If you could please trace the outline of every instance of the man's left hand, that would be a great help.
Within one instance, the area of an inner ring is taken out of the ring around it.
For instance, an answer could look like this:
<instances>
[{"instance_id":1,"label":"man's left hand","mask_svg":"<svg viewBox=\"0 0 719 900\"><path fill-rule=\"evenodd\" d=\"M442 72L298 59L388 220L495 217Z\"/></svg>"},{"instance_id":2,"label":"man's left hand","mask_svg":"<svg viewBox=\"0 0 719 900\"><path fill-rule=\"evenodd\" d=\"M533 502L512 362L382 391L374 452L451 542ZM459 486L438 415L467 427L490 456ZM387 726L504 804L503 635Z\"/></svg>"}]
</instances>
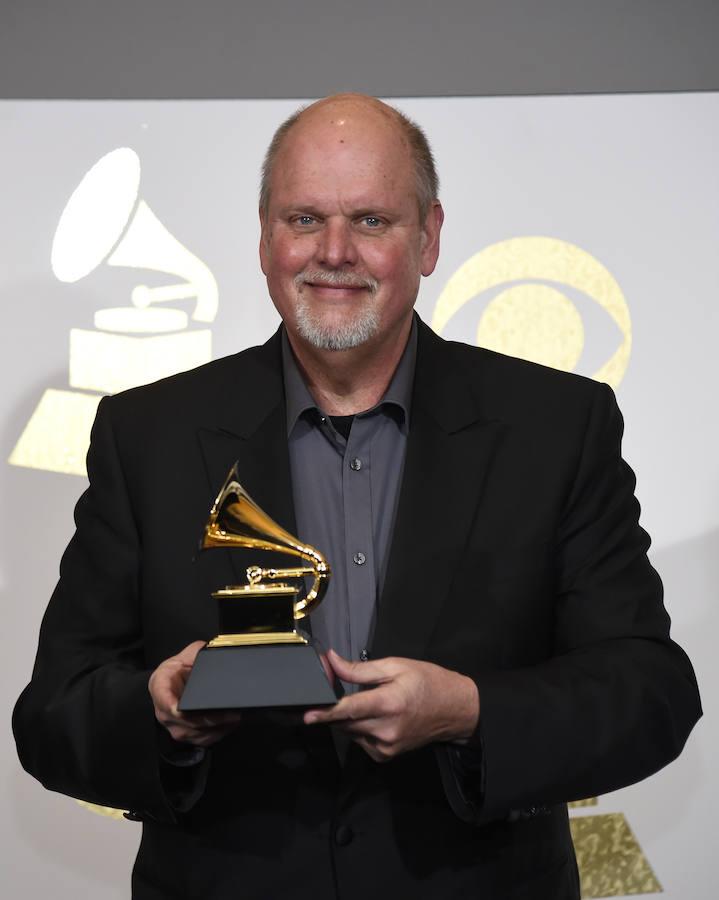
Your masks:
<instances>
[{"instance_id":1,"label":"man's left hand","mask_svg":"<svg viewBox=\"0 0 719 900\"><path fill-rule=\"evenodd\" d=\"M308 710L303 717L306 724L322 723L335 725L349 734L375 761L384 762L399 754L435 741L463 741L475 731L479 717L479 697L476 685L470 678L431 663L404 658L392 657L366 662L349 662L330 649L328 660L337 677L346 682L372 687L342 698L333 708Z\"/></svg>"}]
</instances>

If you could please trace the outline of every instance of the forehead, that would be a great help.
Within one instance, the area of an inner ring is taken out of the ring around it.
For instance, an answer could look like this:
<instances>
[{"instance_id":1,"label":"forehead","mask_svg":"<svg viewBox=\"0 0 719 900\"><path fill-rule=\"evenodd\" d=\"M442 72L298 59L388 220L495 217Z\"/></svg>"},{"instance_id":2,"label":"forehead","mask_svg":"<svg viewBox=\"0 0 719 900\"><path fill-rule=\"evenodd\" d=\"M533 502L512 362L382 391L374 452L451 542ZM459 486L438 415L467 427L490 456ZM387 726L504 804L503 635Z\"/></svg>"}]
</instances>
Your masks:
<instances>
[{"instance_id":1,"label":"forehead","mask_svg":"<svg viewBox=\"0 0 719 900\"><path fill-rule=\"evenodd\" d=\"M365 196L369 200L380 194L396 203L407 197L413 201L415 192L413 159L407 140L396 122L389 115L371 110L348 110L340 108L330 108L307 114L287 134L280 147L272 170L271 196L281 203L291 198L293 202L339 196L360 200Z\"/></svg>"}]
</instances>

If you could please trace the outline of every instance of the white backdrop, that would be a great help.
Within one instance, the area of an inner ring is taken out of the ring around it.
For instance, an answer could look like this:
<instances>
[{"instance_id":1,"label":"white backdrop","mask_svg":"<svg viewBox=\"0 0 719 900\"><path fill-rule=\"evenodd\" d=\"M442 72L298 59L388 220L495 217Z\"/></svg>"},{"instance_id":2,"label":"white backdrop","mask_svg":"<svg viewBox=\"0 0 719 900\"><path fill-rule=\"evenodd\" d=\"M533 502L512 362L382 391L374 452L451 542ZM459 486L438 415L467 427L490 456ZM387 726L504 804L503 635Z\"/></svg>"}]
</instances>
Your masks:
<instances>
[{"instance_id":1,"label":"white backdrop","mask_svg":"<svg viewBox=\"0 0 719 900\"><path fill-rule=\"evenodd\" d=\"M442 328L443 335L475 342L480 322L483 339L523 342L528 352L575 351L576 371L593 376L622 345L629 360L625 372L613 370L619 399L626 418L625 455L637 472L644 525L653 536L652 558L663 577L675 635L694 660L706 712L680 760L650 780L573 811L573 817L604 816L598 826L627 827L616 879L586 882L605 894L656 893L660 883L667 898L705 900L713 896L712 866L719 847L713 801L719 794L715 648L719 575L719 429L715 413L719 199L719 94L609 97L413 99L396 103L425 126L436 152L446 216L441 263L421 289L417 310L431 323L446 285L466 260L497 244L475 263L464 303ZM118 212L107 252L88 262L87 242L100 231L114 194L82 214L85 230L75 238L91 271L72 284L59 281L51 265L52 240L69 197L93 165L116 147L131 147L139 164L139 195L185 250L174 248L177 268L188 266L189 252L202 263L193 270L205 297L217 286L219 303L215 320L190 323L149 348L171 367L182 366L187 340L202 354L223 355L265 339L277 324L257 263L257 172L272 130L297 104L289 101L162 102L0 102L0 299L2 303L1 494L0 589L7 618L0 687L5 717L30 674L39 621L55 581L60 554L72 531L72 507L85 482L73 471L73 454L83 443L83 419L109 382L100 361L116 354L133 365L114 367L126 381L143 377L143 342L164 336L150 327L129 336L95 321L97 311L128 306L135 285L177 285L188 278L160 273L162 252L145 231L138 241L148 256L140 260L125 227ZM93 814L66 797L49 794L22 772L7 728L1 741L3 802L0 811L4 879L14 897L127 897L130 865L139 836L138 826ZM193 313L194 300L180 299L158 305ZM115 177L97 182L100 194L119 184ZM45 411L27 427L44 396Z\"/></svg>"}]
</instances>

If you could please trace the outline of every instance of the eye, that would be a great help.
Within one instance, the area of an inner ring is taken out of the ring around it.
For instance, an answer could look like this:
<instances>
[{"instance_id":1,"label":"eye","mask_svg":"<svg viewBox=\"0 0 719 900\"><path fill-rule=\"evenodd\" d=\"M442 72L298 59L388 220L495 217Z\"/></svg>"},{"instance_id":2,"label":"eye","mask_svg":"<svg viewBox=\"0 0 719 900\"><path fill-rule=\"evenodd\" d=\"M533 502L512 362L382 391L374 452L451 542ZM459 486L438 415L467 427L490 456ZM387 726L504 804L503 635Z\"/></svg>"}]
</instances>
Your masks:
<instances>
[{"instance_id":1,"label":"eye","mask_svg":"<svg viewBox=\"0 0 719 900\"><path fill-rule=\"evenodd\" d=\"M367 215L361 218L361 223L366 226L370 229L375 229L379 227L383 224L383 221L378 217L370 215Z\"/></svg>"},{"instance_id":2,"label":"eye","mask_svg":"<svg viewBox=\"0 0 719 900\"><path fill-rule=\"evenodd\" d=\"M449 280L436 303L432 323L433 329L451 339L462 339L468 330L476 329L476 342L480 346L568 371L578 371L616 388L622 379L631 354L632 334L630 313L621 289L609 271L586 251L568 242L546 237L519 237L493 244L468 259Z\"/></svg>"},{"instance_id":3,"label":"eye","mask_svg":"<svg viewBox=\"0 0 719 900\"><path fill-rule=\"evenodd\" d=\"M293 220L294 223L301 226L309 226L314 225L316 221L315 217L307 214L301 214L303 215L296 216Z\"/></svg>"}]
</instances>

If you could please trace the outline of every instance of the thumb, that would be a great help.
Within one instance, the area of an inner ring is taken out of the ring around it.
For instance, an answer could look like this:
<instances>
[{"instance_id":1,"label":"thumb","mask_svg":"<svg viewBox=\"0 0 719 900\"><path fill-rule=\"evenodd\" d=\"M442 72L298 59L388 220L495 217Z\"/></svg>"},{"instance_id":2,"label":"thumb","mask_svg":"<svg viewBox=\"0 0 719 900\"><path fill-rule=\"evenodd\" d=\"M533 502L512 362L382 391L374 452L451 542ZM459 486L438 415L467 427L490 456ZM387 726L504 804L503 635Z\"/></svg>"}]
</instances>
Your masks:
<instances>
[{"instance_id":1,"label":"thumb","mask_svg":"<svg viewBox=\"0 0 719 900\"><path fill-rule=\"evenodd\" d=\"M190 667L194 664L197 654L206 644L206 642L198 640L188 645L174 657L184 666Z\"/></svg>"},{"instance_id":2,"label":"thumb","mask_svg":"<svg viewBox=\"0 0 719 900\"><path fill-rule=\"evenodd\" d=\"M336 675L343 681L356 684L374 684L383 682L388 679L388 674L381 661L365 661L355 662L347 660L332 649L328 651L328 659Z\"/></svg>"}]
</instances>

